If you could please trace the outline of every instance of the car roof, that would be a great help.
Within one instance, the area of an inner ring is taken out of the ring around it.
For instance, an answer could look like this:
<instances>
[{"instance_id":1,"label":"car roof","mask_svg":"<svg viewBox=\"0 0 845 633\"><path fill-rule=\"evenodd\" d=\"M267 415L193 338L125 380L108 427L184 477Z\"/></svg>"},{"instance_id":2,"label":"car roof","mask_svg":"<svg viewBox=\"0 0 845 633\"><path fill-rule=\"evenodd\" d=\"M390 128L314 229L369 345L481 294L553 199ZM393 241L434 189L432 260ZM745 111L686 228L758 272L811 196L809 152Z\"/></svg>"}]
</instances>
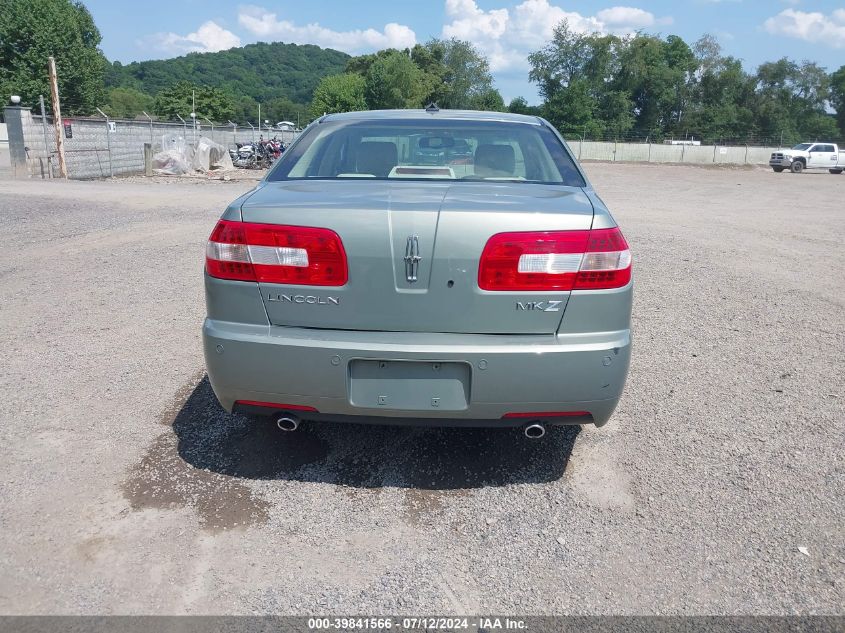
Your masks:
<instances>
[{"instance_id":1,"label":"car roof","mask_svg":"<svg viewBox=\"0 0 845 633\"><path fill-rule=\"evenodd\" d=\"M492 121L522 123L536 125L542 124L542 119L534 116L500 112L464 110L451 110L447 109L432 111L420 109L404 109L400 110L385 110L359 111L324 115L319 121L328 121L401 120L423 119L458 120Z\"/></svg>"}]
</instances>

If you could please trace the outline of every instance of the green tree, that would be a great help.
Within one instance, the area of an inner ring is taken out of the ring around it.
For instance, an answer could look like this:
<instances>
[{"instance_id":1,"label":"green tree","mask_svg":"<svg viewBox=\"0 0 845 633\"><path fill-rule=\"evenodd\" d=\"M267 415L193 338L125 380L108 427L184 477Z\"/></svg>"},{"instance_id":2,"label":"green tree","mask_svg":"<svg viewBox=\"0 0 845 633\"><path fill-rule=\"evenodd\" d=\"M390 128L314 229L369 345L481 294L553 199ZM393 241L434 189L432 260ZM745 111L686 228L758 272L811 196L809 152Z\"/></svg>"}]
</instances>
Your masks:
<instances>
[{"instance_id":1,"label":"green tree","mask_svg":"<svg viewBox=\"0 0 845 633\"><path fill-rule=\"evenodd\" d=\"M753 109L755 96L754 91L755 81L743 69L740 61L734 58L719 56L718 60L710 59L700 65L700 76L694 90L693 102L688 109L683 131L708 142L729 139L743 140L757 131Z\"/></svg>"},{"instance_id":2,"label":"green tree","mask_svg":"<svg viewBox=\"0 0 845 633\"><path fill-rule=\"evenodd\" d=\"M586 134L592 137L600 136L604 131L604 124L597 118L598 102L590 93L588 82L582 79L574 79L564 88L556 89L551 97L545 102L543 110L544 117L550 122L564 135L570 136Z\"/></svg>"},{"instance_id":3,"label":"green tree","mask_svg":"<svg viewBox=\"0 0 845 633\"><path fill-rule=\"evenodd\" d=\"M830 75L830 102L836 111L836 117L841 135L845 138L845 64Z\"/></svg>"},{"instance_id":4,"label":"green tree","mask_svg":"<svg viewBox=\"0 0 845 633\"><path fill-rule=\"evenodd\" d=\"M306 109L312 98L314 90L323 77L344 72L344 68L350 57L344 53L311 45L301 45L276 42L251 44L238 48L211 53L190 53L183 56L162 60L152 60L127 64L113 63L106 68L106 87L129 87L154 96L180 81L187 81L198 86L209 86L218 88L233 96L235 106L232 120L242 124L256 121L258 104L262 103L262 119L265 110L275 98L286 98Z\"/></svg>"},{"instance_id":5,"label":"green tree","mask_svg":"<svg viewBox=\"0 0 845 633\"><path fill-rule=\"evenodd\" d=\"M145 111L149 112L153 110L154 99L150 96L134 88L112 88L108 94L108 102L104 109L111 117L120 118L131 119Z\"/></svg>"},{"instance_id":6,"label":"green tree","mask_svg":"<svg viewBox=\"0 0 845 633\"><path fill-rule=\"evenodd\" d=\"M542 108L538 106L531 106L524 97L518 96L511 100L507 107L507 111L516 114L540 116L542 113Z\"/></svg>"},{"instance_id":7,"label":"green tree","mask_svg":"<svg viewBox=\"0 0 845 633\"><path fill-rule=\"evenodd\" d=\"M387 109L418 108L423 105L423 99L432 92L431 77L426 75L412 60L408 54L395 51L388 55L378 57L370 66L366 76L365 95L367 106L371 109Z\"/></svg>"},{"instance_id":8,"label":"green tree","mask_svg":"<svg viewBox=\"0 0 845 633\"><path fill-rule=\"evenodd\" d=\"M473 102L494 89L492 77L487 59L469 42L453 38L446 40L433 39L425 45L429 56L425 59L429 76L441 77L441 83L432 86L441 88L432 92L440 108L463 109L473 107ZM418 55L418 59L422 59L422 55Z\"/></svg>"},{"instance_id":9,"label":"green tree","mask_svg":"<svg viewBox=\"0 0 845 633\"><path fill-rule=\"evenodd\" d=\"M265 104L262 109L262 114L266 109L267 114L266 117L274 124L281 121L290 121L302 125L308 122L309 118L309 111L308 107L302 104L295 103L290 99L286 97L278 97L271 100Z\"/></svg>"},{"instance_id":10,"label":"green tree","mask_svg":"<svg viewBox=\"0 0 845 633\"><path fill-rule=\"evenodd\" d=\"M830 77L817 64L805 61L799 64L786 58L773 62L764 63L759 67L755 78L757 83L754 108L756 122L762 135L773 139L783 137L785 144L831 136L836 130L834 120L826 114L825 105L830 96Z\"/></svg>"},{"instance_id":11,"label":"green tree","mask_svg":"<svg viewBox=\"0 0 845 633\"><path fill-rule=\"evenodd\" d=\"M706 142L742 141L757 132L753 109L755 96L755 80L743 70L741 62L735 58L723 55L721 47L716 38L710 35L705 35L693 44L692 48L697 64L697 68L691 88L689 101L683 121L676 129L677 134L689 134Z\"/></svg>"},{"instance_id":12,"label":"green tree","mask_svg":"<svg viewBox=\"0 0 845 633\"><path fill-rule=\"evenodd\" d=\"M565 19L554 29L552 40L528 57L532 67L528 78L539 85L539 91L545 100L542 109L544 116L566 134L586 134L595 138L605 135L621 135L630 130L634 123L634 107L631 97L631 91L620 86L622 58L629 41L612 35L586 34L573 31Z\"/></svg>"},{"instance_id":13,"label":"green tree","mask_svg":"<svg viewBox=\"0 0 845 633\"><path fill-rule=\"evenodd\" d=\"M568 21L564 19L554 28L552 39L541 49L530 54L528 58L530 65L529 80L538 84L540 94L548 101L559 91L567 87L573 80L586 77L586 66L589 59L590 40L591 36L571 30Z\"/></svg>"},{"instance_id":14,"label":"green tree","mask_svg":"<svg viewBox=\"0 0 845 633\"><path fill-rule=\"evenodd\" d=\"M313 117L318 117L326 113L332 113L354 111L367 109L367 103L365 99L365 93L366 81L362 76L354 73L345 73L337 75L332 75L322 79L315 90L310 110Z\"/></svg>"},{"instance_id":15,"label":"green tree","mask_svg":"<svg viewBox=\"0 0 845 633\"><path fill-rule=\"evenodd\" d=\"M490 88L484 92L474 95L470 101L470 108L475 110L505 112L507 109L503 99L499 91L494 88Z\"/></svg>"},{"instance_id":16,"label":"green tree","mask_svg":"<svg viewBox=\"0 0 845 633\"><path fill-rule=\"evenodd\" d=\"M372 65L378 60L391 56L396 53L401 53L396 49L391 48L387 49L383 49L373 53L350 58L346 64L345 73L351 73L358 74L363 76L367 75ZM409 55L409 51L405 50L405 56Z\"/></svg>"},{"instance_id":17,"label":"green tree","mask_svg":"<svg viewBox=\"0 0 845 633\"><path fill-rule=\"evenodd\" d=\"M447 95L448 91L448 86L445 81L448 74L448 69L443 60L445 53L445 47L435 45L431 41L427 44L416 44L410 52L411 59L425 74L427 84L431 87L430 92L422 99L425 105L435 103L445 108L448 103Z\"/></svg>"},{"instance_id":18,"label":"green tree","mask_svg":"<svg viewBox=\"0 0 845 633\"><path fill-rule=\"evenodd\" d=\"M235 100L228 94L220 89L208 86L198 86L187 81L181 81L159 92L155 98L154 109L159 116L170 119L177 119L177 115L188 121L192 110L200 119L204 117L216 122L225 122L235 114Z\"/></svg>"},{"instance_id":19,"label":"green tree","mask_svg":"<svg viewBox=\"0 0 845 633\"><path fill-rule=\"evenodd\" d=\"M639 34L625 40L619 55L619 71L611 85L629 95L635 115L635 128L650 134L658 134L674 129L679 125L688 104L691 83L698 65L693 52L683 40L676 36L669 36L665 41L658 37Z\"/></svg>"},{"instance_id":20,"label":"green tree","mask_svg":"<svg viewBox=\"0 0 845 633\"><path fill-rule=\"evenodd\" d=\"M55 58L63 114L88 114L105 103L104 72L106 61L99 48L101 37L91 15L82 3L69 0L1 0L0 5L0 92L6 99L13 94L21 95L23 104L31 106L38 102L39 95L44 95L49 104L48 55Z\"/></svg>"}]
</instances>

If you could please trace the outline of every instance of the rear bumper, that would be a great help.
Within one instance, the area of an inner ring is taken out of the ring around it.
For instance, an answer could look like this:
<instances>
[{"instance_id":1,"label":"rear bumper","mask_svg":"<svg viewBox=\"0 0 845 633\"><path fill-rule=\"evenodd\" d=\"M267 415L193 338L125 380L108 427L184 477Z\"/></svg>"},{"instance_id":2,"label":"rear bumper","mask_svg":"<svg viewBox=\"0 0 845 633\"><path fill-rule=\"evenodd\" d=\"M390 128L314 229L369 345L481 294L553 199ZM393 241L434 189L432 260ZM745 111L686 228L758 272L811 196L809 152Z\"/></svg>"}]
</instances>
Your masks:
<instances>
[{"instance_id":1,"label":"rear bumper","mask_svg":"<svg viewBox=\"0 0 845 633\"><path fill-rule=\"evenodd\" d=\"M532 335L481 335L340 331L254 325L206 319L203 328L204 351L210 382L222 406L231 412L237 401L281 403L315 408L320 414L299 413L305 419L433 425L477 426L520 426L530 419L502 418L506 413L523 412L586 411L591 417L549 418L549 423L581 423L591 421L600 426L608 421L621 395L630 362L630 330L584 334ZM466 406L451 410L354 405L350 393L350 362L363 360L418 361L465 364L468 368Z\"/></svg>"}]
</instances>

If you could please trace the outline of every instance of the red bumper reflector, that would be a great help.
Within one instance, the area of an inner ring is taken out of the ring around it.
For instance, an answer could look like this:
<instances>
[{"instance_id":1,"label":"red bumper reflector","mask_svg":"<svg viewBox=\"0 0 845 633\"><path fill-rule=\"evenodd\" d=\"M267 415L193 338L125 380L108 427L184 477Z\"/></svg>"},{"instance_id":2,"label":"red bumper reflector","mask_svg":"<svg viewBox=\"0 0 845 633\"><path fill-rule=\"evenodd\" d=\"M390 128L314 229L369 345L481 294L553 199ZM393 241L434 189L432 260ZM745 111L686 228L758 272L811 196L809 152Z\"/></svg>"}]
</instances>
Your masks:
<instances>
[{"instance_id":1,"label":"red bumper reflector","mask_svg":"<svg viewBox=\"0 0 845 633\"><path fill-rule=\"evenodd\" d=\"M319 412L316 408L308 406L288 404L254 401L240 400L235 402L235 405L240 405L260 407L283 411L290 411Z\"/></svg>"},{"instance_id":2,"label":"red bumper reflector","mask_svg":"<svg viewBox=\"0 0 845 633\"><path fill-rule=\"evenodd\" d=\"M592 415L588 412L584 411L570 411L568 412L513 412L505 414L502 418L536 418L540 419L562 417L587 417Z\"/></svg>"}]
</instances>

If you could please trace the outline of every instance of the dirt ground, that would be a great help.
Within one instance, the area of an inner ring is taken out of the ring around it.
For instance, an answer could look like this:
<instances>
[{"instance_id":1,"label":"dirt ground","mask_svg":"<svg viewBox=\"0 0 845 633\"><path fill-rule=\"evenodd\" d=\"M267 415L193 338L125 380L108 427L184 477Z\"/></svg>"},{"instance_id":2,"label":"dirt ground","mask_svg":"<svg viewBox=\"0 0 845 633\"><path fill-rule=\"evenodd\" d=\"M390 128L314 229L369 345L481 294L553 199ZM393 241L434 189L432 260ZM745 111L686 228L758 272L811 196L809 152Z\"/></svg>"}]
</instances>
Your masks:
<instances>
[{"instance_id":1,"label":"dirt ground","mask_svg":"<svg viewBox=\"0 0 845 633\"><path fill-rule=\"evenodd\" d=\"M630 241L635 260L634 355L626 393L607 427L557 429L541 441L527 441L516 431L315 425L287 435L219 409L204 374L199 332L204 312L202 277L204 243L224 206L253 182L127 180L110 182L0 181L0 389L0 612L7 614L509 613L528 614L842 614L845 601L845 204L845 176L621 164L587 164L587 171Z\"/></svg>"}]
</instances>

